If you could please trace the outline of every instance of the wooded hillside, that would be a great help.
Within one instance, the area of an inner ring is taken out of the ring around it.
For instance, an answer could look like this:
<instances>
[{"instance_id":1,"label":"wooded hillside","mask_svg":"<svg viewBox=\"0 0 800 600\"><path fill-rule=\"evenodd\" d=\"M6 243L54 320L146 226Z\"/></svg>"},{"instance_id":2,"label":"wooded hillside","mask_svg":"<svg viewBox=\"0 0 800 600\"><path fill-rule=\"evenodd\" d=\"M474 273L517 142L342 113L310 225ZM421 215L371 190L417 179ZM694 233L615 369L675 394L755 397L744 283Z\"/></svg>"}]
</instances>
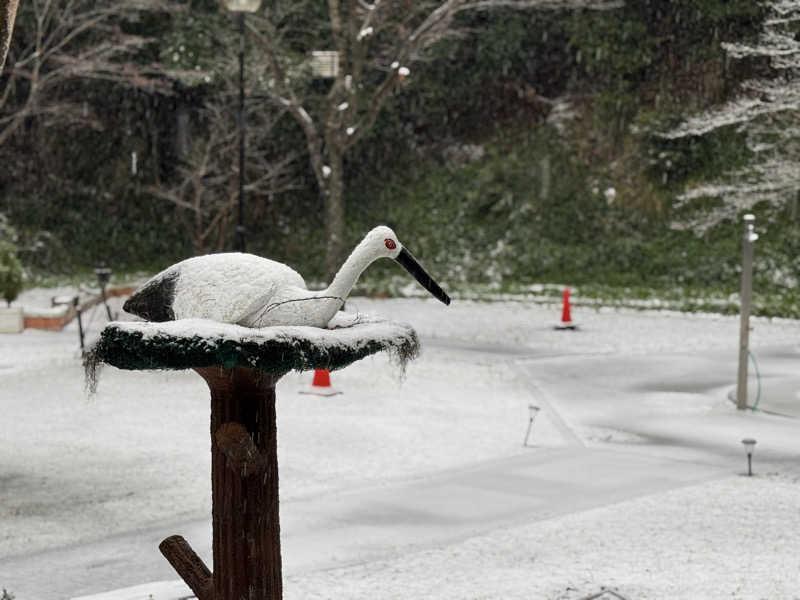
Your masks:
<instances>
[{"instance_id":1,"label":"wooded hillside","mask_svg":"<svg viewBox=\"0 0 800 600\"><path fill-rule=\"evenodd\" d=\"M500 289L540 281L625 285L735 288L740 231L735 212L699 233L690 226L699 211L711 210L719 198L678 201L690 184L717 179L734 168L747 168L753 150L736 124L705 135L663 136L688 118L741 96L743 81L777 76L769 57L731 56L725 44L759 39L765 22L780 17L773 3L744 0L644 0L590 8L573 1L568 8L466 10L453 14L448 30L422 50L408 73L398 74L389 54L374 56L380 70L366 71L356 86L372 86L387 98L373 125L342 157L346 250L373 224L388 223L437 277L450 284L490 284ZM236 116L238 35L234 19L210 0L181 4L35 0L20 6L15 34L0 85L0 157L10 168L0 174L0 210L17 233L21 259L34 272L71 274L104 261L119 271L159 268L191 254L233 249L238 168ZM310 52L334 47L329 11L322 3L272 0L247 20L247 250L290 263L312 281L324 279L326 212L320 190L328 164L310 162L308 131L279 93L302 93L309 106L330 120L368 115L369 101L349 92L326 110L335 82L314 76L308 68ZM762 285L795 286L800 273L795 257L800 246L795 204L766 202L753 205L763 235L757 268ZM357 31L350 42L388 47L390 36L421 25L420 14L393 22L390 10L379 29ZM796 29L796 7L777 26L790 33ZM350 6L353 20L374 6L361 1ZM392 275L392 265L376 267L374 277ZM322 157L338 138L325 138Z\"/></svg>"}]
</instances>

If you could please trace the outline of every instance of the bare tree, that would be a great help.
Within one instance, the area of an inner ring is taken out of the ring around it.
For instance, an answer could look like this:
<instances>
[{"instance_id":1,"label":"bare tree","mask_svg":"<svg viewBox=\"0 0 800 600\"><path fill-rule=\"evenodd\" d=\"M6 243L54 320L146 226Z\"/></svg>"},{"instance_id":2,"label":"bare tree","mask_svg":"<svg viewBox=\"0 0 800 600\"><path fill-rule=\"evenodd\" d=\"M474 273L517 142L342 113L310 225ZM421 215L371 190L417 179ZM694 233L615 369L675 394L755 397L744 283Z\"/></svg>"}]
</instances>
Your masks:
<instances>
[{"instance_id":1,"label":"bare tree","mask_svg":"<svg viewBox=\"0 0 800 600\"><path fill-rule=\"evenodd\" d=\"M53 124L63 127L78 124L100 130L104 128L104 116L96 113L91 103L81 100L65 83L100 81L143 90L149 95L173 96L177 87L192 88L199 85L214 89L204 93L206 100L192 112L197 125L196 136L184 136L178 163L167 178L160 177L160 165L155 171L155 183L146 188L152 195L175 205L196 252L219 251L225 247L238 194L237 182L238 174L236 113L236 50L219 40L212 66L205 69L168 68L157 62L136 60L138 53L152 40L127 33L123 24L134 21L144 12L183 13L189 5L170 0L138 0L134 3L111 0L30 0L20 8L15 39L9 55L6 87L0 95L0 148L33 118L45 126ZM293 152L273 157L266 144L254 142L248 150L246 192L253 197L265 200L291 188L290 164L297 158ZM246 121L258 140L265 138L284 109L262 101L250 103L246 111ZM257 86L256 77L247 78Z\"/></svg>"},{"instance_id":2,"label":"bare tree","mask_svg":"<svg viewBox=\"0 0 800 600\"><path fill-rule=\"evenodd\" d=\"M6 87L0 94L0 147L30 118L44 119L45 123L71 124L82 123L99 129L101 125L88 104L72 101L65 93L58 93L68 82L78 80L103 80L153 91L170 92L158 66L147 68L137 65L131 58L148 42L144 38L123 32L121 22L134 18L143 10L177 10L176 6L169 6L157 0L128 3L109 0L30 0L23 4L17 19L17 31L9 53Z\"/></svg>"},{"instance_id":3,"label":"bare tree","mask_svg":"<svg viewBox=\"0 0 800 600\"><path fill-rule=\"evenodd\" d=\"M767 14L758 38L751 42L729 42L721 45L732 60L751 59L760 60L769 67L769 75L743 82L739 94L734 100L687 119L676 128L660 135L671 140L703 136L727 127L734 127L745 134L747 147L754 157L745 168L729 171L717 180L690 186L678 198L678 206L703 198L719 198L724 201L720 206L696 216L685 224L699 232L763 201L779 207L787 202L796 203L800 185L800 172L797 167L800 156L800 41L796 33L800 18L800 0L767 0L762 2Z\"/></svg>"},{"instance_id":4,"label":"bare tree","mask_svg":"<svg viewBox=\"0 0 800 600\"><path fill-rule=\"evenodd\" d=\"M190 135L176 172L168 181L147 187L149 193L176 206L196 254L221 251L228 245L238 199L238 130L236 126L237 98L233 82L228 82L228 87L211 95L197 112L194 129L195 135ZM276 157L269 147L255 141L247 148L245 190L248 198L258 199L259 206L280 194L294 188L292 165L298 153L285 153ZM245 118L250 130L257 131L259 137L267 135L280 116L272 107L263 103L252 103L246 107Z\"/></svg>"},{"instance_id":5,"label":"bare tree","mask_svg":"<svg viewBox=\"0 0 800 600\"><path fill-rule=\"evenodd\" d=\"M304 133L308 156L323 203L326 228L325 273L331 278L343 257L345 238L344 166L347 153L366 137L396 88L410 79L413 65L428 56L427 51L440 41L460 34L454 20L459 13L503 7L519 9L607 8L620 6L620 2L585 0L362 0L328 0L325 14L320 14L317 22L310 21L315 11L307 9L305 3L286 0L276 0L265 17L250 28L260 40L266 56L264 78L267 82L266 93L293 117ZM311 81L315 77L313 55L314 50L335 52L335 61L331 66L330 83L324 91L315 93ZM297 14L302 8L305 19L300 19Z\"/></svg>"},{"instance_id":6,"label":"bare tree","mask_svg":"<svg viewBox=\"0 0 800 600\"><path fill-rule=\"evenodd\" d=\"M19 0L0 0L0 72L2 72L6 57L9 47Z\"/></svg>"}]
</instances>

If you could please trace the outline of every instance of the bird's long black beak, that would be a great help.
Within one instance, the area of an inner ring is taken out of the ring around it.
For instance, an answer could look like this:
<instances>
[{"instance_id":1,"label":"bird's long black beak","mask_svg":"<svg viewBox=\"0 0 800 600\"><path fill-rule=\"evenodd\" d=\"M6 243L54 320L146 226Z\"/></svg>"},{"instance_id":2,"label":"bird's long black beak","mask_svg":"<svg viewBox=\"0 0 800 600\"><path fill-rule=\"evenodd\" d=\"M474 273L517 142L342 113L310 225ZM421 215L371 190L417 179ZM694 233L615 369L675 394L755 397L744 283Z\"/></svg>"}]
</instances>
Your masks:
<instances>
[{"instance_id":1,"label":"bird's long black beak","mask_svg":"<svg viewBox=\"0 0 800 600\"><path fill-rule=\"evenodd\" d=\"M419 283L435 297L446 305L450 305L450 298L425 270L409 251L403 247L395 260L401 264Z\"/></svg>"}]
</instances>

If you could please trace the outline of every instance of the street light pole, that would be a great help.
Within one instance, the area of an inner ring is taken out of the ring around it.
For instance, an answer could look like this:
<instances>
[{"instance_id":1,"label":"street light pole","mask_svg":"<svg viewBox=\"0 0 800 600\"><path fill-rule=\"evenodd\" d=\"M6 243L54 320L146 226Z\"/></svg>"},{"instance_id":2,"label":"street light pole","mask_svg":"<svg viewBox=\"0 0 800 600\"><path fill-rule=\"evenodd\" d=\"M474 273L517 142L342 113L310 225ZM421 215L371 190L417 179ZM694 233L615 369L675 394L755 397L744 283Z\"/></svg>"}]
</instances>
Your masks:
<instances>
[{"instance_id":1,"label":"street light pole","mask_svg":"<svg viewBox=\"0 0 800 600\"><path fill-rule=\"evenodd\" d=\"M740 336L737 393L737 409L742 410L747 409L747 386L749 343L749 322L752 300L753 243L758 239L758 235L754 232L755 215L748 214L743 217L745 224L745 230L743 240L743 254L740 295Z\"/></svg>"},{"instance_id":2,"label":"street light pole","mask_svg":"<svg viewBox=\"0 0 800 600\"><path fill-rule=\"evenodd\" d=\"M245 252L244 205L244 182L245 160L245 112L244 75L245 41L245 14L243 11L238 14L239 22L240 41L239 46L239 112L238 116L239 136L239 179L238 220L236 230L235 249L239 252Z\"/></svg>"},{"instance_id":3,"label":"street light pole","mask_svg":"<svg viewBox=\"0 0 800 600\"><path fill-rule=\"evenodd\" d=\"M246 40L245 21L245 14L255 12L259 9L261 0L223 0L226 9L238 14L239 40L239 102L238 117L239 139L239 182L238 215L235 236L235 251L245 252L244 201L245 153L245 91L244 87L245 73L245 44Z\"/></svg>"}]
</instances>

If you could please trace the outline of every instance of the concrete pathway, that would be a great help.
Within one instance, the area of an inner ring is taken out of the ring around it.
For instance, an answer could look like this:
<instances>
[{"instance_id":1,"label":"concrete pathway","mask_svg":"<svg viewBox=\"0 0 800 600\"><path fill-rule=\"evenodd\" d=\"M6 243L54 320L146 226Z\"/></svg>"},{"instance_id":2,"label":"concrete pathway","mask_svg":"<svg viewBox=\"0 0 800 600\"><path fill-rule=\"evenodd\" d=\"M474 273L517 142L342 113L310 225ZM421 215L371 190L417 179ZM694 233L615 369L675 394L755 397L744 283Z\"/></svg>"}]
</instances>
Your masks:
<instances>
[{"instance_id":1,"label":"concrete pathway","mask_svg":"<svg viewBox=\"0 0 800 600\"><path fill-rule=\"evenodd\" d=\"M730 474L732 469L693 461L683 461L632 453L576 447L558 449L533 447L529 453L508 459L440 473L433 477L387 486L284 503L281 508L284 572L288 574L339 567L398 555L418 549L452 543L484 532L593 508ZM21 600L45 600L66 598L178 577L156 549L161 539L173 534L183 535L210 566L210 522L169 523L93 543L0 560L0 582Z\"/></svg>"}]
</instances>

